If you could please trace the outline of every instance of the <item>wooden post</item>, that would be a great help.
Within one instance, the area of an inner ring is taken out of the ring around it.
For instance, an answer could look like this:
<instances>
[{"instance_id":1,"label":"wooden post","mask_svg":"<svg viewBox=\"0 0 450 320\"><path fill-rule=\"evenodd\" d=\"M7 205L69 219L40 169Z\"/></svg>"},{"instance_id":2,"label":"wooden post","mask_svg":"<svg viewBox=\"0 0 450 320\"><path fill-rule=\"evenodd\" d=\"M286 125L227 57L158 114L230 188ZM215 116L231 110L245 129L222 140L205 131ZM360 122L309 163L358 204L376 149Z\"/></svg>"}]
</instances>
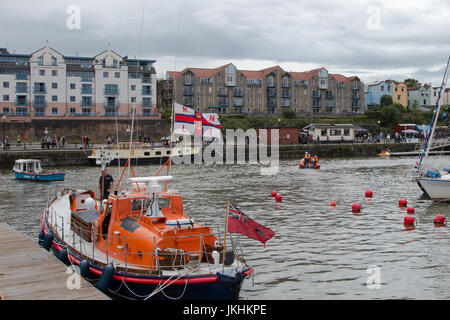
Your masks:
<instances>
[{"instance_id":1,"label":"wooden post","mask_svg":"<svg viewBox=\"0 0 450 320\"><path fill-rule=\"evenodd\" d=\"M224 238L223 255L223 271L224 269L225 256L226 248L226 238L228 227L228 223L229 205L229 201L227 198L226 207L226 212L225 225Z\"/></svg>"}]
</instances>

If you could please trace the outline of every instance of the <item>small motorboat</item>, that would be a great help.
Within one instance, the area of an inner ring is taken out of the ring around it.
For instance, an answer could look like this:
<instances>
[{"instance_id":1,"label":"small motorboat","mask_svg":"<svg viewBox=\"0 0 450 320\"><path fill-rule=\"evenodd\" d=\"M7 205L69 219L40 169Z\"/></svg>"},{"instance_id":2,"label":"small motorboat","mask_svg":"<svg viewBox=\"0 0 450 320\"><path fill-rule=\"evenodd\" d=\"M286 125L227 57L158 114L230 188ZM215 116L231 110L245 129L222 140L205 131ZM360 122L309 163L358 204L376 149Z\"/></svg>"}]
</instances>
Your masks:
<instances>
[{"instance_id":1,"label":"small motorboat","mask_svg":"<svg viewBox=\"0 0 450 320\"><path fill-rule=\"evenodd\" d=\"M47 172L42 169L40 160L32 159L19 159L15 161L15 164L13 170L16 179L40 182L63 181L65 177L65 173L55 172Z\"/></svg>"},{"instance_id":2,"label":"small motorboat","mask_svg":"<svg viewBox=\"0 0 450 320\"><path fill-rule=\"evenodd\" d=\"M41 221L42 229L40 236L40 244L47 250L51 249L57 257L67 265L78 266L80 274L102 291L114 298L135 299L184 299L195 300L218 299L232 300L237 299L244 280L253 273L253 269L247 265L235 246L230 250L225 247L219 232L214 232L211 227L201 225L191 217L187 216L184 210L181 193L167 188L172 176L159 176L162 167L155 176L130 178L130 184L125 191L118 191L119 181L114 193L100 203L92 190L81 190L65 189L57 193L44 210Z\"/></svg>"},{"instance_id":3,"label":"small motorboat","mask_svg":"<svg viewBox=\"0 0 450 320\"><path fill-rule=\"evenodd\" d=\"M299 168L304 169L320 169L320 165L318 161L311 161L311 159L308 163L304 158L300 160L299 164Z\"/></svg>"},{"instance_id":4,"label":"small motorboat","mask_svg":"<svg viewBox=\"0 0 450 320\"><path fill-rule=\"evenodd\" d=\"M377 154L377 156L382 157L390 157L391 153L390 150L386 150L382 152Z\"/></svg>"}]
</instances>

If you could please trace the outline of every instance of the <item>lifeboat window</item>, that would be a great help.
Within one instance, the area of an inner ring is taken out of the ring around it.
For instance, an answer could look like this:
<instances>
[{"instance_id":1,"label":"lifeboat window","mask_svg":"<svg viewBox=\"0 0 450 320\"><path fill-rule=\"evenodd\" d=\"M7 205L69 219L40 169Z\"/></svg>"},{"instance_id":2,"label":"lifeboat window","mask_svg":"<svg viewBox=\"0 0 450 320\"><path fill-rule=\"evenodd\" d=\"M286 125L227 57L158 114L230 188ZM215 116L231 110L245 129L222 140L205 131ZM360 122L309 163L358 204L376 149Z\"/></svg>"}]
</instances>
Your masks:
<instances>
[{"instance_id":1,"label":"lifeboat window","mask_svg":"<svg viewBox=\"0 0 450 320\"><path fill-rule=\"evenodd\" d=\"M170 206L170 198L158 198L158 204L159 208L169 208Z\"/></svg>"},{"instance_id":2,"label":"lifeboat window","mask_svg":"<svg viewBox=\"0 0 450 320\"><path fill-rule=\"evenodd\" d=\"M161 151L157 151L156 150L155 155L161 155Z\"/></svg>"},{"instance_id":3,"label":"lifeboat window","mask_svg":"<svg viewBox=\"0 0 450 320\"><path fill-rule=\"evenodd\" d=\"M132 211L142 210L146 210L149 206L151 201L150 199L133 199L131 202L132 207Z\"/></svg>"},{"instance_id":4,"label":"lifeboat window","mask_svg":"<svg viewBox=\"0 0 450 320\"><path fill-rule=\"evenodd\" d=\"M170 150L167 150L166 153L168 155L170 155Z\"/></svg>"},{"instance_id":5,"label":"lifeboat window","mask_svg":"<svg viewBox=\"0 0 450 320\"><path fill-rule=\"evenodd\" d=\"M144 152L144 156L150 156L150 152Z\"/></svg>"},{"instance_id":6,"label":"lifeboat window","mask_svg":"<svg viewBox=\"0 0 450 320\"><path fill-rule=\"evenodd\" d=\"M142 252L140 249L138 252L138 257L141 261L142 257Z\"/></svg>"}]
</instances>

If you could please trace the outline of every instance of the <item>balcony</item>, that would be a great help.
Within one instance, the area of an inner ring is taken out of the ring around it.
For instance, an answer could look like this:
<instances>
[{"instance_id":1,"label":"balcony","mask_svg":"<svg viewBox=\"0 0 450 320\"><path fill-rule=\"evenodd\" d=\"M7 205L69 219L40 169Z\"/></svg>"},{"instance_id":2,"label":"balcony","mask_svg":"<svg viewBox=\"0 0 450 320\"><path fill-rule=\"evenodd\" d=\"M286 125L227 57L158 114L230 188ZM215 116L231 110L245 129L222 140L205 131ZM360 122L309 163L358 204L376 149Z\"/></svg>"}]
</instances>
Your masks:
<instances>
[{"instance_id":1,"label":"balcony","mask_svg":"<svg viewBox=\"0 0 450 320\"><path fill-rule=\"evenodd\" d=\"M104 91L104 95L119 95L119 89L117 88L105 88Z\"/></svg>"},{"instance_id":2,"label":"balcony","mask_svg":"<svg viewBox=\"0 0 450 320\"><path fill-rule=\"evenodd\" d=\"M228 99L226 98L220 98L218 104L221 107L227 107L228 105Z\"/></svg>"},{"instance_id":3,"label":"balcony","mask_svg":"<svg viewBox=\"0 0 450 320\"><path fill-rule=\"evenodd\" d=\"M318 91L314 90L312 94L312 99L321 99L322 95L322 93Z\"/></svg>"},{"instance_id":4,"label":"balcony","mask_svg":"<svg viewBox=\"0 0 450 320\"><path fill-rule=\"evenodd\" d=\"M150 89L144 89L143 87L142 92L141 94L144 95L152 95L152 90Z\"/></svg>"},{"instance_id":5,"label":"balcony","mask_svg":"<svg viewBox=\"0 0 450 320\"><path fill-rule=\"evenodd\" d=\"M314 101L312 107L315 109L320 109L322 106L321 102L319 101L315 102Z\"/></svg>"},{"instance_id":6,"label":"balcony","mask_svg":"<svg viewBox=\"0 0 450 320\"><path fill-rule=\"evenodd\" d=\"M361 96L360 93L358 93L354 92L352 95L352 99L356 100L360 99Z\"/></svg>"},{"instance_id":7,"label":"balcony","mask_svg":"<svg viewBox=\"0 0 450 320\"><path fill-rule=\"evenodd\" d=\"M18 80L28 80L28 74L26 74L16 73L16 75L15 79Z\"/></svg>"},{"instance_id":8,"label":"balcony","mask_svg":"<svg viewBox=\"0 0 450 320\"><path fill-rule=\"evenodd\" d=\"M275 108L277 107L277 103L276 100L272 100L270 99L268 100L267 101L267 107L270 108Z\"/></svg>"},{"instance_id":9,"label":"balcony","mask_svg":"<svg viewBox=\"0 0 450 320\"><path fill-rule=\"evenodd\" d=\"M150 77L142 77L141 80L142 83L152 83L152 78Z\"/></svg>"},{"instance_id":10,"label":"balcony","mask_svg":"<svg viewBox=\"0 0 450 320\"><path fill-rule=\"evenodd\" d=\"M190 107L194 106L194 102L193 99L184 99L183 102L184 105Z\"/></svg>"},{"instance_id":11,"label":"balcony","mask_svg":"<svg viewBox=\"0 0 450 320\"><path fill-rule=\"evenodd\" d=\"M92 82L93 80L93 76L81 76L81 82Z\"/></svg>"},{"instance_id":12,"label":"balcony","mask_svg":"<svg viewBox=\"0 0 450 320\"><path fill-rule=\"evenodd\" d=\"M276 83L273 81L268 81L266 85L268 89L269 88L274 88L276 87Z\"/></svg>"},{"instance_id":13,"label":"balcony","mask_svg":"<svg viewBox=\"0 0 450 320\"><path fill-rule=\"evenodd\" d=\"M33 103L34 106L43 107L47 106L47 102L44 100L34 100Z\"/></svg>"},{"instance_id":14,"label":"balcony","mask_svg":"<svg viewBox=\"0 0 450 320\"><path fill-rule=\"evenodd\" d=\"M152 106L152 101L150 100L142 100L142 107L152 107L153 105Z\"/></svg>"},{"instance_id":15,"label":"balcony","mask_svg":"<svg viewBox=\"0 0 450 320\"><path fill-rule=\"evenodd\" d=\"M291 106L291 101L286 99L283 99L282 102L282 107L285 108L290 108Z\"/></svg>"},{"instance_id":16,"label":"balcony","mask_svg":"<svg viewBox=\"0 0 450 320\"><path fill-rule=\"evenodd\" d=\"M360 85L357 83L352 85L352 90L356 91L360 90Z\"/></svg>"},{"instance_id":17,"label":"balcony","mask_svg":"<svg viewBox=\"0 0 450 320\"><path fill-rule=\"evenodd\" d=\"M219 88L218 96L228 96L228 92L227 88Z\"/></svg>"},{"instance_id":18,"label":"balcony","mask_svg":"<svg viewBox=\"0 0 450 320\"><path fill-rule=\"evenodd\" d=\"M243 99L241 98L237 98L233 99L233 106L236 107L242 107L243 105Z\"/></svg>"},{"instance_id":19,"label":"balcony","mask_svg":"<svg viewBox=\"0 0 450 320\"><path fill-rule=\"evenodd\" d=\"M28 100L26 99L16 99L15 106L28 106Z\"/></svg>"},{"instance_id":20,"label":"balcony","mask_svg":"<svg viewBox=\"0 0 450 320\"><path fill-rule=\"evenodd\" d=\"M190 79L186 78L185 77L183 85L184 84L186 86L193 86L194 84L194 80L189 78Z\"/></svg>"},{"instance_id":21,"label":"balcony","mask_svg":"<svg viewBox=\"0 0 450 320\"><path fill-rule=\"evenodd\" d=\"M291 83L287 82L282 82L282 83L281 87L284 88L291 88Z\"/></svg>"},{"instance_id":22,"label":"balcony","mask_svg":"<svg viewBox=\"0 0 450 320\"><path fill-rule=\"evenodd\" d=\"M183 91L183 95L186 96L193 96L194 94L194 92L193 87L185 87Z\"/></svg>"},{"instance_id":23,"label":"balcony","mask_svg":"<svg viewBox=\"0 0 450 320\"><path fill-rule=\"evenodd\" d=\"M37 112L35 110L34 115L35 116L46 116L46 115L45 111Z\"/></svg>"},{"instance_id":24,"label":"balcony","mask_svg":"<svg viewBox=\"0 0 450 320\"><path fill-rule=\"evenodd\" d=\"M241 89L234 89L233 92L234 97L243 97L244 93L245 92Z\"/></svg>"},{"instance_id":25,"label":"balcony","mask_svg":"<svg viewBox=\"0 0 450 320\"><path fill-rule=\"evenodd\" d=\"M291 91L287 89L283 89L281 95L282 98L290 98L291 96Z\"/></svg>"},{"instance_id":26,"label":"balcony","mask_svg":"<svg viewBox=\"0 0 450 320\"><path fill-rule=\"evenodd\" d=\"M81 94L93 94L93 89L91 88L82 88L81 90Z\"/></svg>"},{"instance_id":27,"label":"balcony","mask_svg":"<svg viewBox=\"0 0 450 320\"><path fill-rule=\"evenodd\" d=\"M33 93L36 94L46 94L46 88L44 87L34 87Z\"/></svg>"},{"instance_id":28,"label":"balcony","mask_svg":"<svg viewBox=\"0 0 450 320\"><path fill-rule=\"evenodd\" d=\"M325 98L328 99L334 99L335 97L334 93L331 91L326 91Z\"/></svg>"},{"instance_id":29,"label":"balcony","mask_svg":"<svg viewBox=\"0 0 450 320\"><path fill-rule=\"evenodd\" d=\"M267 90L267 97L270 98L275 98L277 97L277 93L276 89L271 88Z\"/></svg>"},{"instance_id":30,"label":"balcony","mask_svg":"<svg viewBox=\"0 0 450 320\"><path fill-rule=\"evenodd\" d=\"M16 93L28 93L28 88L27 86L21 87L17 87L16 85Z\"/></svg>"},{"instance_id":31,"label":"balcony","mask_svg":"<svg viewBox=\"0 0 450 320\"><path fill-rule=\"evenodd\" d=\"M83 101L82 99L81 104L81 106L84 107L92 107L93 105L92 101L91 100L87 100Z\"/></svg>"},{"instance_id":32,"label":"balcony","mask_svg":"<svg viewBox=\"0 0 450 320\"><path fill-rule=\"evenodd\" d=\"M112 108L116 108L120 107L120 102L118 101L106 101L104 102L104 106L105 108L109 107Z\"/></svg>"},{"instance_id":33,"label":"balcony","mask_svg":"<svg viewBox=\"0 0 450 320\"><path fill-rule=\"evenodd\" d=\"M335 102L327 102L326 104L326 108L329 109L334 109L336 105Z\"/></svg>"}]
</instances>

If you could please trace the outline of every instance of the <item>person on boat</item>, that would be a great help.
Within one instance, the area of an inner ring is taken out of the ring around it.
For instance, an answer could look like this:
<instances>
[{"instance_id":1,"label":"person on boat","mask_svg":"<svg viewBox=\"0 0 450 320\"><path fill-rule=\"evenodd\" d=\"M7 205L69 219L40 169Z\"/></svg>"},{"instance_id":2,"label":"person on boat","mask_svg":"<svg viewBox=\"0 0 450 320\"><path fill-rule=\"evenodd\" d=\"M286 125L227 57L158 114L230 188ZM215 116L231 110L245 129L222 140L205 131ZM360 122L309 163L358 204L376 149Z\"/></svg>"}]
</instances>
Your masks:
<instances>
[{"instance_id":1,"label":"person on boat","mask_svg":"<svg viewBox=\"0 0 450 320\"><path fill-rule=\"evenodd\" d=\"M310 156L308 152L306 152L304 158L305 159L304 162L305 167L307 167L309 164L311 160Z\"/></svg>"},{"instance_id":2,"label":"person on boat","mask_svg":"<svg viewBox=\"0 0 450 320\"><path fill-rule=\"evenodd\" d=\"M103 196L102 197L101 200L106 199L108 199L110 192L110 191L113 187L114 181L111 175L109 174L108 173L106 169L103 172L102 176L100 177L99 184L99 194Z\"/></svg>"}]
</instances>

